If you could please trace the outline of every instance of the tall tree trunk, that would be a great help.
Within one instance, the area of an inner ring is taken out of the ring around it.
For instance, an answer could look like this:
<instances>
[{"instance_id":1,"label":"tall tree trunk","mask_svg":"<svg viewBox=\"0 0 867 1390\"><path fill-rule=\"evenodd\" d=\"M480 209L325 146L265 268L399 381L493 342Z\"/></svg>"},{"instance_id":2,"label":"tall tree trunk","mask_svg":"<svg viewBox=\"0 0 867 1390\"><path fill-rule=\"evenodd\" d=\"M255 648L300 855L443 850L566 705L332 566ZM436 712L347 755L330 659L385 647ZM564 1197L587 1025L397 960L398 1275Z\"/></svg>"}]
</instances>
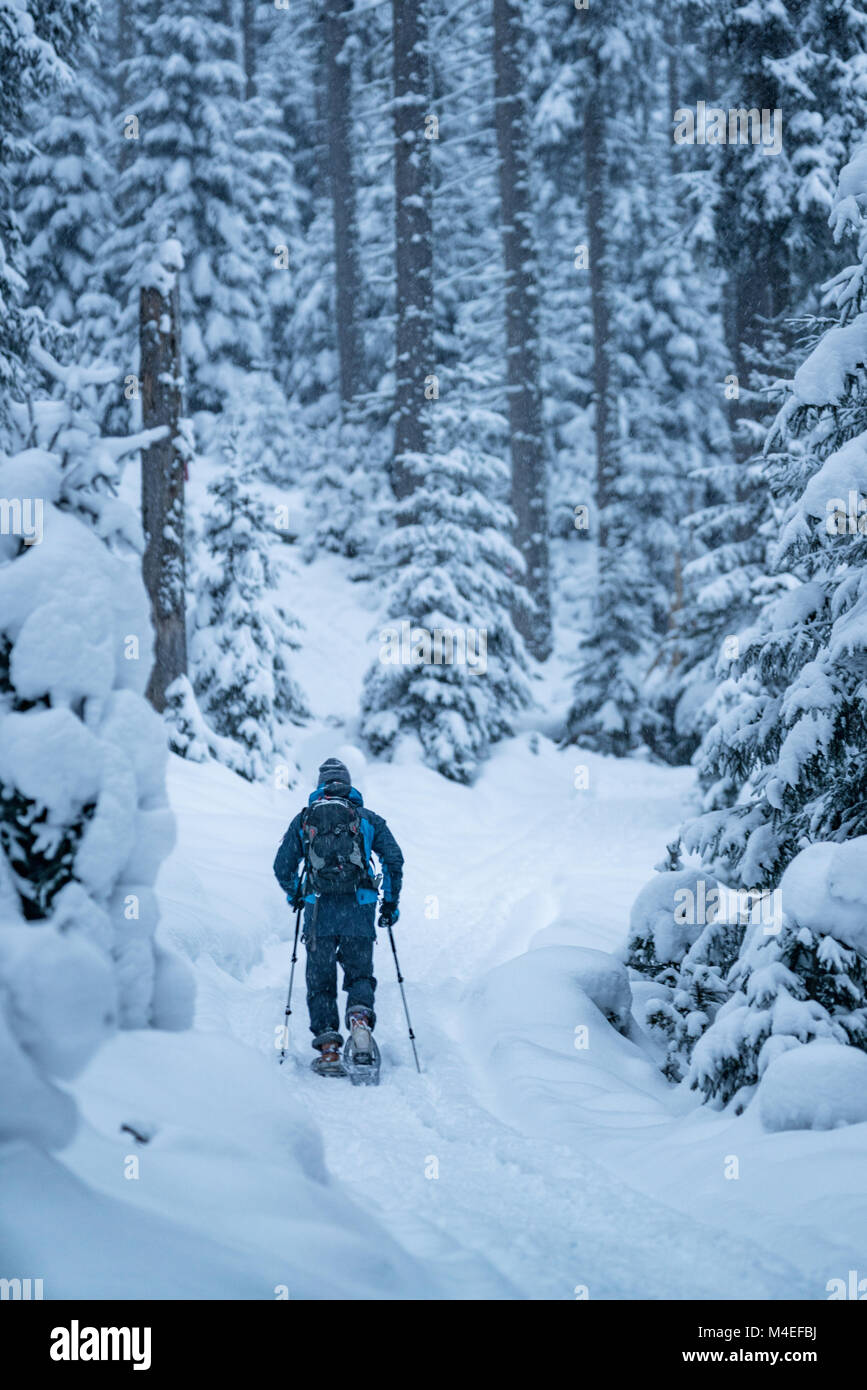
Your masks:
<instances>
[{"instance_id":1,"label":"tall tree trunk","mask_svg":"<svg viewBox=\"0 0 867 1390\"><path fill-rule=\"evenodd\" d=\"M527 127L523 100L522 23L518 0L493 0L496 124L499 165L502 238L505 267L505 303L511 466L511 500L516 519L515 542L527 565L525 584L535 606L535 612L518 611L514 618L531 651L542 660L551 653L551 619L546 467L541 397L538 328L539 306L533 241Z\"/></svg>"},{"instance_id":2,"label":"tall tree trunk","mask_svg":"<svg viewBox=\"0 0 867 1390\"><path fill-rule=\"evenodd\" d=\"M142 452L142 516L146 544L143 560L143 578L150 598L155 638L154 662L145 695L159 713L166 707L166 690L177 677L187 672L185 613L184 496L185 464L179 441L182 395L179 295L177 275L167 273L167 285L151 285L141 288L139 321L142 421L144 429L166 426L165 435Z\"/></svg>"},{"instance_id":3,"label":"tall tree trunk","mask_svg":"<svg viewBox=\"0 0 867 1390\"><path fill-rule=\"evenodd\" d=\"M333 214L336 286L336 308L341 400L346 406L362 388L364 376L363 337L359 315L361 294L356 184L353 165L351 66L347 53L348 21L354 0L325 0L324 29L324 58L326 79L328 156Z\"/></svg>"},{"instance_id":4,"label":"tall tree trunk","mask_svg":"<svg viewBox=\"0 0 867 1390\"><path fill-rule=\"evenodd\" d=\"M768 339L768 324L794 309L789 246L778 219L776 225L752 223L750 235L736 234L744 225L745 202L738 172L742 165L742 150L728 144L719 152L726 162L728 196L719 204L717 234L727 272L723 316L727 345L732 354L739 385L739 398L730 400L730 422L734 435L734 454L742 462L756 453L755 434L738 432L738 421L764 422L769 408L765 399L749 390L750 377L755 368L754 355L761 357ZM772 110L783 104L779 79L767 70L751 79L748 106ZM796 229L801 230L804 222L800 218Z\"/></svg>"},{"instance_id":5,"label":"tall tree trunk","mask_svg":"<svg viewBox=\"0 0 867 1390\"><path fill-rule=\"evenodd\" d=\"M393 44L395 176L396 315L396 379L392 487L398 500L408 496L414 485L412 465L407 455L429 453L431 428L429 409L425 396L425 379L434 372L432 190L430 141L424 137L430 87L426 0L392 0Z\"/></svg>"},{"instance_id":6,"label":"tall tree trunk","mask_svg":"<svg viewBox=\"0 0 867 1390\"><path fill-rule=\"evenodd\" d=\"M245 99L249 101L256 95L256 49L255 20L256 0L242 0L242 36L243 64L245 79Z\"/></svg>"},{"instance_id":7,"label":"tall tree trunk","mask_svg":"<svg viewBox=\"0 0 867 1390\"><path fill-rule=\"evenodd\" d=\"M616 402L613 397L614 385L611 363L610 287L606 219L608 212L606 190L607 179L603 89L599 81L593 83L584 108L583 133L587 214L589 233L589 264L593 345L594 432L596 451L596 532L600 575L604 569L609 538L605 511L612 499L617 460L616 437Z\"/></svg>"}]
</instances>

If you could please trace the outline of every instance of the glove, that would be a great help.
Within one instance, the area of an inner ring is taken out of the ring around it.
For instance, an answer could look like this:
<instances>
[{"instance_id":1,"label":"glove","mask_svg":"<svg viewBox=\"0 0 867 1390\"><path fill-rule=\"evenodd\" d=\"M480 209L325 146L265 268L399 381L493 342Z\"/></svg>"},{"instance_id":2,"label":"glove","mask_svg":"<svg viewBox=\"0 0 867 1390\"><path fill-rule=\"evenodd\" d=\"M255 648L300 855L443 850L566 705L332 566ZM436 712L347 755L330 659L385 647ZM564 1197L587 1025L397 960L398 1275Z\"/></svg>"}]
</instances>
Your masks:
<instances>
[{"instance_id":1,"label":"glove","mask_svg":"<svg viewBox=\"0 0 867 1390\"><path fill-rule=\"evenodd\" d=\"M383 901L380 906L379 915L379 925L385 927L393 925L399 920L399 911L396 903Z\"/></svg>"},{"instance_id":2,"label":"glove","mask_svg":"<svg viewBox=\"0 0 867 1390\"><path fill-rule=\"evenodd\" d=\"M289 902L293 910L297 911L304 906L304 898L300 884L296 888L293 894L287 894L287 902Z\"/></svg>"}]
</instances>

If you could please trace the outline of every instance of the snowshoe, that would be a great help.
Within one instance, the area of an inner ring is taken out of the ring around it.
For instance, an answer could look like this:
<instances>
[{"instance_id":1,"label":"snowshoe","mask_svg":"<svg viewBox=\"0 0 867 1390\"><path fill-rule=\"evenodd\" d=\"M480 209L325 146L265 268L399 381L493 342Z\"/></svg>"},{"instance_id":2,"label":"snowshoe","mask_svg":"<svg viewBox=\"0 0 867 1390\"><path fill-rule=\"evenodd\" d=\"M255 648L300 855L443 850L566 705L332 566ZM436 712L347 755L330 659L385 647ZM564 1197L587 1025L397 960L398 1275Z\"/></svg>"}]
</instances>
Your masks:
<instances>
[{"instance_id":1,"label":"snowshoe","mask_svg":"<svg viewBox=\"0 0 867 1390\"><path fill-rule=\"evenodd\" d=\"M349 1013L350 1037L345 1047L344 1056L345 1068L353 1085L375 1085L379 1083L381 1059L378 1047L373 1036L369 1012L360 1009Z\"/></svg>"},{"instance_id":2,"label":"snowshoe","mask_svg":"<svg viewBox=\"0 0 867 1390\"><path fill-rule=\"evenodd\" d=\"M339 1045L333 1044L326 1044L320 1050L320 1056L313 1060L310 1068L317 1074L323 1076L336 1076L341 1077L347 1075L347 1071L341 1058Z\"/></svg>"}]
</instances>

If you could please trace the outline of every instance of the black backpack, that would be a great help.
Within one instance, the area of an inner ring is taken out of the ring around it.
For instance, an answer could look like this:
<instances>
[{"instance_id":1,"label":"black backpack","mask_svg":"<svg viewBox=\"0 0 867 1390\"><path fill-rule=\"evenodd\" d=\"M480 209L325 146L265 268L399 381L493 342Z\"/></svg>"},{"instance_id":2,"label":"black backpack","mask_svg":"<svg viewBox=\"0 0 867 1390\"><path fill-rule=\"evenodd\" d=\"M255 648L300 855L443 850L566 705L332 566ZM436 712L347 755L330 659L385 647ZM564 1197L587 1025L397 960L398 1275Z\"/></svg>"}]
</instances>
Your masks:
<instances>
[{"instance_id":1,"label":"black backpack","mask_svg":"<svg viewBox=\"0 0 867 1390\"><path fill-rule=\"evenodd\" d=\"M304 840L308 885L315 893L350 893L362 886L370 887L371 879L364 846L359 809L348 800L340 796L317 800L302 812L302 833Z\"/></svg>"}]
</instances>

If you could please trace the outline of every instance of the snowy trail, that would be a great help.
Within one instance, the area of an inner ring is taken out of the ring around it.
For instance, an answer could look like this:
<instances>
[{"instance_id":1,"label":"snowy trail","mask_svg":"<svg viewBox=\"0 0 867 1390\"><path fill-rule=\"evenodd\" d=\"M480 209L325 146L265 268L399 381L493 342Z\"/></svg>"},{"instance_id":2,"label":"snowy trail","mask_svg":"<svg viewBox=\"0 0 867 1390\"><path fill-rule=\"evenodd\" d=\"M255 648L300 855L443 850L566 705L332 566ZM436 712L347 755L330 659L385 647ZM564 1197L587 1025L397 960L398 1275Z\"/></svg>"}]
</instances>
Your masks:
<instances>
[{"instance_id":1,"label":"snowy trail","mask_svg":"<svg viewBox=\"0 0 867 1390\"><path fill-rule=\"evenodd\" d=\"M860 1265L867 1242L867 1198L863 1194L864 1125L840 1134L764 1135L751 1113L738 1119L697 1108L667 1085L643 1049L614 1030L571 979L574 946L615 951L625 938L631 905L683 815L691 784L690 772L566 751L529 729L497 748L472 789L449 783L404 753L399 762L366 765L360 786L368 805L386 816L405 853L406 873L396 937L424 1073L415 1072L386 935L380 934L375 964L383 1083L377 1091L311 1075L301 950L296 978L290 1064L279 1068L274 1045L288 983L292 918L271 874L275 847L306 792L248 784L219 766L171 762L169 786L179 840L160 877L161 936L193 963L198 993L194 1034L125 1034L108 1045L74 1087L86 1122L64 1157L67 1173L114 1203L104 1221L123 1235L113 1261L85 1272L95 1296L187 1296L269 1298L282 1286L294 1296L574 1299L585 1287L590 1298L823 1298L826 1281ZM307 775L328 755L350 756L367 635L375 622L369 587L347 585L341 563L319 560L301 581L318 599L306 641L314 708L339 710L302 734L295 752ZM130 1142L119 1126L141 1117L154 1126L138 1184L122 1181ZM122 1254L144 1213L172 1225L132 1268ZM347 644L339 683L325 661L321 633L334 629ZM83 1273L72 1253L55 1280L80 1290ZM575 1050L577 1024L590 1026L590 1050ZM834 1174L830 1190L816 1193L816 1172ZM730 1156L740 1160L739 1181L724 1180Z\"/></svg>"},{"instance_id":2,"label":"snowy trail","mask_svg":"<svg viewBox=\"0 0 867 1390\"><path fill-rule=\"evenodd\" d=\"M598 796L572 793L568 761L548 745L540 758L521 747L493 764L475 792L449 787L449 815L431 813L443 784L424 769L375 768L370 803L389 812L407 853L408 875L397 939L425 1073L416 1076L386 937L377 946L378 1001L385 1076L379 1091L356 1091L346 1082L320 1080L307 1071L310 1053L303 997L303 951L296 983L292 1064L281 1079L323 1133L328 1168L363 1208L375 1216L407 1253L424 1262L447 1297L572 1298L582 1285L595 1297L781 1296L783 1288L803 1287L795 1270L745 1237L733 1238L650 1199L605 1165L605 1148L593 1143L600 1156L555 1139L552 1123L525 1134L493 1113L494 1087L462 1035L476 982L492 968L522 953L535 933L565 909L578 920L582 944L609 947L622 938L630 900L649 872L676 803L677 778L646 767L638 797L621 793L619 766L596 760L590 782L599 782ZM283 1005L290 958L287 941L270 941L260 962L242 983L209 966L201 983L203 1017L268 1055ZM658 1098L626 1087L607 1100L626 1123L665 1129L674 1122ZM627 866L611 849L616 831L632 840ZM516 816L515 757L535 774L516 779L526 792ZM564 1126L574 1114L574 1096L567 1092L559 1103ZM437 899L439 918L424 917L431 898ZM582 1066L574 1052L566 1065ZM222 839L208 831L211 846Z\"/></svg>"},{"instance_id":3,"label":"snowy trail","mask_svg":"<svg viewBox=\"0 0 867 1390\"><path fill-rule=\"evenodd\" d=\"M198 1030L192 1035L126 1034L105 1048L76 1086L86 1123L65 1161L77 1176L106 1196L180 1226L159 1250L195 1248L207 1297L268 1297L282 1283L313 1297L338 1296L573 1299L583 1287L591 1298L822 1297L826 1280L857 1266L867 1222L862 1190L863 1148L854 1129L834 1148L835 1195L814 1193L816 1165L832 1142L827 1134L761 1135L752 1122L684 1108L643 1053L594 1012L592 1049L576 1052L572 1032L590 1005L569 979L571 944L610 948L622 941L631 900L646 878L683 801L683 775L633 763L627 792L619 763L590 759L590 793L572 790L572 758L542 739L536 756L523 736L501 750L471 793L417 767L368 767L366 799L388 816L407 856L407 877L396 935L424 1072L414 1070L387 937L377 945L379 1035L384 1061L382 1086L374 1091L312 1076L303 992L303 950L296 979L290 1064L280 1069L274 1048L289 972L291 917L270 876L271 860L294 798L242 783L221 768L173 764L171 786L180 842L160 883L166 939L195 962ZM128 1296L165 1286L165 1297L189 1297L195 1281L187 1263L155 1253ZM129 1142L117 1128L142 1116L158 1130L142 1159L145 1182L120 1181ZM725 1183L723 1159L739 1154L744 1178ZM105 1297L105 1271L96 1272L93 1287Z\"/></svg>"},{"instance_id":4,"label":"snowy trail","mask_svg":"<svg viewBox=\"0 0 867 1390\"><path fill-rule=\"evenodd\" d=\"M361 1204L374 1212L406 1251L429 1264L450 1297L572 1299L582 1285L593 1298L659 1298L727 1297L742 1284L746 1264L751 1264L750 1290L769 1298L793 1272L752 1246L695 1223L680 1223L672 1209L649 1201L591 1160L565 1145L517 1133L483 1108L460 1049L442 1034L431 1034L432 1018L426 1010L426 1035L433 1044L430 1074L419 1080L393 1044L386 1049L387 1063L398 1065L377 1093L360 1093L338 1083L324 1094L320 1080L302 1075L296 1083L325 1135L328 1166ZM435 1180L425 1175L433 1159L438 1167ZM389 1025L399 1023L394 1008L387 1009Z\"/></svg>"}]
</instances>

